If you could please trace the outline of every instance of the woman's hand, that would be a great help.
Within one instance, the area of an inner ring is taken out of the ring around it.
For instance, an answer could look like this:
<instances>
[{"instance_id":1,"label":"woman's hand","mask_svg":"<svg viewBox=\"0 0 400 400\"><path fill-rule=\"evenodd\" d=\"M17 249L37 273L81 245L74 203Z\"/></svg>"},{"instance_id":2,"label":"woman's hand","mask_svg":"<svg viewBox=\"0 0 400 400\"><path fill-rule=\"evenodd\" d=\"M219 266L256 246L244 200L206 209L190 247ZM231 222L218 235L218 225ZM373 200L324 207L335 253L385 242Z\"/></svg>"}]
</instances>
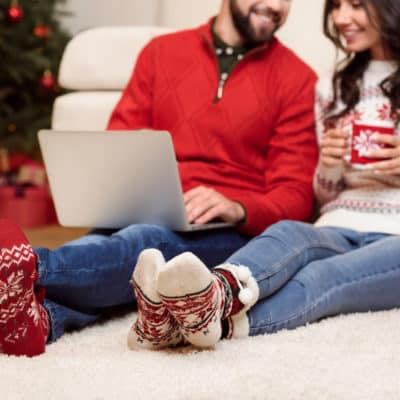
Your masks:
<instances>
[{"instance_id":1,"label":"woman's hand","mask_svg":"<svg viewBox=\"0 0 400 400\"><path fill-rule=\"evenodd\" d=\"M400 174L400 138L395 135L385 134L376 134L371 137L371 141L385 147L374 150L369 151L366 155L368 157L382 159L382 161L378 161L368 164L368 168L379 174L392 175L396 175Z\"/></svg>"},{"instance_id":2,"label":"woman's hand","mask_svg":"<svg viewBox=\"0 0 400 400\"><path fill-rule=\"evenodd\" d=\"M238 223L242 221L245 217L245 212L243 206L237 202L229 199L213 189L207 187L199 186L184 193L184 200L188 217L190 223L200 224L209 222L215 218L219 218L225 222Z\"/></svg>"},{"instance_id":3,"label":"woman's hand","mask_svg":"<svg viewBox=\"0 0 400 400\"><path fill-rule=\"evenodd\" d=\"M349 143L350 136L347 132L337 129L328 129L325 133L320 144L320 161L325 167L330 168L336 167L344 163L344 156L350 154L350 141Z\"/></svg>"}]
</instances>

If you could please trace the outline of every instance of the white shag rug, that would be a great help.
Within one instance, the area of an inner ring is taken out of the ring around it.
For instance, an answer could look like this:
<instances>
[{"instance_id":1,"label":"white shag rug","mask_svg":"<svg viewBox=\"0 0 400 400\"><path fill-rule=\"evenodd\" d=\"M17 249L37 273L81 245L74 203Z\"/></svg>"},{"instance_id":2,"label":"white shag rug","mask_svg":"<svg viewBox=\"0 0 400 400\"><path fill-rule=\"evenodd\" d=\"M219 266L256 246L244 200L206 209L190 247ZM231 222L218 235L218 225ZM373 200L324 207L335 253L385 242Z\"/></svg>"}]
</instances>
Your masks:
<instances>
[{"instance_id":1,"label":"white shag rug","mask_svg":"<svg viewBox=\"0 0 400 400\"><path fill-rule=\"evenodd\" d=\"M191 400L204 399L245 400L249 399L272 400L400 400L400 310L393 311L343 316L329 319L292 331L284 331L276 334L233 341L220 342L214 350L200 351L189 348L176 352L133 352L128 350L126 344L126 333L134 318L134 314L126 315L63 337L54 344L48 346L45 354L33 359L10 357L0 354L0 400L34 399L51 400L77 399L94 400L124 399L131 400Z\"/></svg>"}]
</instances>

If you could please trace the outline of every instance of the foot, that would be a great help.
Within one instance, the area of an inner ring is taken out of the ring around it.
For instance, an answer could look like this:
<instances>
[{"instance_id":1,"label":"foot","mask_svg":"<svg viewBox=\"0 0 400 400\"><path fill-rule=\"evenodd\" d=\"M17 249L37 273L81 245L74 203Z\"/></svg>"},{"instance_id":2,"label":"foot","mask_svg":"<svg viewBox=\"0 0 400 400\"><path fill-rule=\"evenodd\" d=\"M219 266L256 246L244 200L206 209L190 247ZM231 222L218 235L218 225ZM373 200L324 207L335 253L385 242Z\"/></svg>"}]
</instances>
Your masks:
<instances>
[{"instance_id":1,"label":"foot","mask_svg":"<svg viewBox=\"0 0 400 400\"><path fill-rule=\"evenodd\" d=\"M138 317L128 333L128 345L131 350L146 349L155 350L176 345L183 340L178 324L161 301L160 297L157 291L157 279L159 274L159 270L165 265L165 261L161 252L155 249L147 249L140 254L132 277L132 283L138 306Z\"/></svg>"},{"instance_id":2,"label":"foot","mask_svg":"<svg viewBox=\"0 0 400 400\"><path fill-rule=\"evenodd\" d=\"M248 287L246 283L253 279L248 268L227 264L219 268L217 273L212 273L193 253L184 253L169 261L159 274L158 281L158 291L162 301L170 312L178 322L181 331L186 340L195 346L208 347L214 346L222 337L222 321L229 319L229 332L226 336L233 337L232 316L235 314L240 315L240 323L243 316L247 320L246 311L258 299L258 287L256 283L255 291L252 286ZM240 279L244 279L243 283Z\"/></svg>"},{"instance_id":3,"label":"foot","mask_svg":"<svg viewBox=\"0 0 400 400\"><path fill-rule=\"evenodd\" d=\"M36 356L44 352L49 329L49 319L47 313L39 302L35 294L34 285L37 279L36 256L23 233L12 221L0 220L0 352L12 355Z\"/></svg>"},{"instance_id":4,"label":"foot","mask_svg":"<svg viewBox=\"0 0 400 400\"><path fill-rule=\"evenodd\" d=\"M215 277L199 259L191 253L184 253L170 260L159 274L158 283L158 291L163 303L178 322L181 331L184 337L192 344L201 347L210 347L215 345L221 337L221 318L225 303L225 298L221 281Z\"/></svg>"},{"instance_id":5,"label":"foot","mask_svg":"<svg viewBox=\"0 0 400 400\"><path fill-rule=\"evenodd\" d=\"M222 339L237 339L249 336L249 321L246 313L257 301L259 297L259 289L258 284L248 267L226 263L215 268L213 272L223 283L228 299L231 295L231 300L225 308L222 323Z\"/></svg>"}]
</instances>

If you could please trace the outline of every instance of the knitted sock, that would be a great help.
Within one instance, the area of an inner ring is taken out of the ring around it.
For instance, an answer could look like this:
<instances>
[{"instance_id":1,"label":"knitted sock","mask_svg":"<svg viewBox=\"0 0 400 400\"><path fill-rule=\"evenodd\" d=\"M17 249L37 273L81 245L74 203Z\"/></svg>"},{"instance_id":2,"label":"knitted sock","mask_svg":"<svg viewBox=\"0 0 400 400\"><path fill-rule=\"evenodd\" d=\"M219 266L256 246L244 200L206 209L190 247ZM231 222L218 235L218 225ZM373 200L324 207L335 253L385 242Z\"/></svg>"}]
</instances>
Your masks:
<instances>
[{"instance_id":1,"label":"knitted sock","mask_svg":"<svg viewBox=\"0 0 400 400\"><path fill-rule=\"evenodd\" d=\"M222 336L222 330L221 321L236 313L244 313L258 299L258 286L248 288L244 287L239 277L250 279L251 275L250 271L245 267L229 265L219 268L217 273L212 273L193 253L184 253L169 261L160 272L158 282L158 291L162 301L170 312L178 322L183 335L191 344L201 347L209 347L215 345Z\"/></svg>"},{"instance_id":2,"label":"knitted sock","mask_svg":"<svg viewBox=\"0 0 400 400\"><path fill-rule=\"evenodd\" d=\"M44 294L42 289L41 294L35 295L34 286L38 276L36 266L36 256L23 233L12 221L0 220L0 340L0 351L10 355L18 355L35 356L44 352L49 329L49 317L39 301L43 300Z\"/></svg>"},{"instance_id":3,"label":"knitted sock","mask_svg":"<svg viewBox=\"0 0 400 400\"><path fill-rule=\"evenodd\" d=\"M170 346L173 346L183 341L178 324L162 303L157 291L157 280L160 268L166 263L161 252L155 249L147 249L140 254L132 277L132 283L138 306L138 318L132 326L128 334L128 347L133 350L142 349L148 349L155 350Z\"/></svg>"},{"instance_id":4,"label":"knitted sock","mask_svg":"<svg viewBox=\"0 0 400 400\"><path fill-rule=\"evenodd\" d=\"M245 337L249 335L249 324L246 312L256 303L259 297L259 289L258 284L248 267L237 265L227 263L217 267L212 272L219 277L224 284L227 294L231 289L232 295L232 307L224 312L223 318L221 322L222 326L222 333L221 338L226 339L233 339Z\"/></svg>"}]
</instances>

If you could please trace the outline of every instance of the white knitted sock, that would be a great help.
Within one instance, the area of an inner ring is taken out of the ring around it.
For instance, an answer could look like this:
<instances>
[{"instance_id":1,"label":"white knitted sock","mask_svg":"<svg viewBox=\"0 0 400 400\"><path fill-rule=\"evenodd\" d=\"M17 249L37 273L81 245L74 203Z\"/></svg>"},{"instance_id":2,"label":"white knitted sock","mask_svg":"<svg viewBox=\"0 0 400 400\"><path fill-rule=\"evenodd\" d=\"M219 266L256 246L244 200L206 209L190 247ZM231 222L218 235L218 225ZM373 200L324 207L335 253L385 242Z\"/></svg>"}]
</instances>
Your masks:
<instances>
[{"instance_id":1,"label":"white knitted sock","mask_svg":"<svg viewBox=\"0 0 400 400\"><path fill-rule=\"evenodd\" d=\"M128 334L128 347L133 350L142 349L148 349L155 350L170 346L173 346L183 341L178 324L162 303L157 291L157 280L159 271L165 264L164 258L160 251L153 249L147 249L140 254L132 277L132 284L135 294L138 306L138 318L132 326Z\"/></svg>"},{"instance_id":2,"label":"white knitted sock","mask_svg":"<svg viewBox=\"0 0 400 400\"><path fill-rule=\"evenodd\" d=\"M255 292L249 292L248 287L239 281L240 277L245 278L247 282L251 277L250 271L245 267L230 265L221 266L217 274L212 273L193 253L184 253L169 261L160 271L158 281L158 290L161 300L177 321L183 335L191 344L201 347L209 347L215 345L221 337L222 333L221 320L230 316L232 312L238 313L243 310L243 316L248 308L258 300L258 288L257 283Z\"/></svg>"},{"instance_id":3,"label":"white knitted sock","mask_svg":"<svg viewBox=\"0 0 400 400\"><path fill-rule=\"evenodd\" d=\"M215 282L214 277L204 264L196 256L191 253L184 253L169 261L159 273L158 284L158 291L163 303L178 322L181 331L183 335L191 344L202 347L209 347L215 345L221 337L221 325L220 321L222 310L221 303L224 298L222 291L222 287Z\"/></svg>"}]
</instances>

